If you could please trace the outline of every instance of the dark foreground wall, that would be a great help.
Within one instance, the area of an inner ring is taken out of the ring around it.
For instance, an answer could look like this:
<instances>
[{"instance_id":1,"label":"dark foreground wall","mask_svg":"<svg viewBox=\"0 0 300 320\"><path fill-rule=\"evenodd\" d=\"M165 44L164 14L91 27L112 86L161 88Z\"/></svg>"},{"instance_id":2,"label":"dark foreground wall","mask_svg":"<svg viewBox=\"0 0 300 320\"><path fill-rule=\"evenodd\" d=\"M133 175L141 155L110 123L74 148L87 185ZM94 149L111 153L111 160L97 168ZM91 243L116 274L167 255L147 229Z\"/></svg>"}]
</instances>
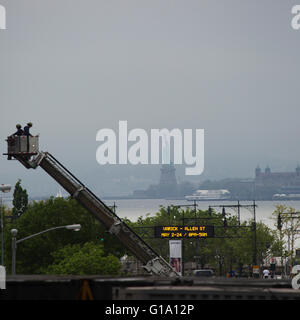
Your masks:
<instances>
[{"instance_id":1,"label":"dark foreground wall","mask_svg":"<svg viewBox=\"0 0 300 320\"><path fill-rule=\"evenodd\" d=\"M84 299L107 300L162 300L166 299L171 300L177 299L184 300L202 300L206 299L213 300L221 299L262 300L300 300L300 290L292 289L290 280L237 279L232 279L218 278L214 279L208 278L183 278L179 280L175 280L152 277L114 278L108 278L97 276L73 276L69 277L55 276L44 276L36 275L24 276L20 275L13 277L7 276L6 290L0 290L0 299L5 300L69 300Z\"/></svg>"}]
</instances>

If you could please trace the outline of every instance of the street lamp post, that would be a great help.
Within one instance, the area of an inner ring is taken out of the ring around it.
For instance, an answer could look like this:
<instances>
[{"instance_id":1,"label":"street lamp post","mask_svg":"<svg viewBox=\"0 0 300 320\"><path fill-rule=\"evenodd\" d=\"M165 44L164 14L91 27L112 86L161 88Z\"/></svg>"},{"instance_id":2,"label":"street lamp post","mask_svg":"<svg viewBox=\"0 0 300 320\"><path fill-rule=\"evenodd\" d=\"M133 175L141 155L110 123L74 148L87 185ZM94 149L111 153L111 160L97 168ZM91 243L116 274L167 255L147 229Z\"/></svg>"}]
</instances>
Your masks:
<instances>
[{"instance_id":1,"label":"street lamp post","mask_svg":"<svg viewBox=\"0 0 300 320\"><path fill-rule=\"evenodd\" d=\"M69 225L63 226L53 227L43 231L37 233L18 240L16 238L18 231L17 229L13 229L11 230L12 240L12 275L15 275L16 273L16 256L17 244L26 240L45 233L51 231L59 229L66 229L71 230L78 231L81 229L81 225L79 224L72 224L74 225Z\"/></svg>"},{"instance_id":2,"label":"street lamp post","mask_svg":"<svg viewBox=\"0 0 300 320\"><path fill-rule=\"evenodd\" d=\"M12 240L12 275L15 275L16 273L16 250L17 246L16 242L16 238L18 231L17 229L13 229L11 230Z\"/></svg>"},{"instance_id":3,"label":"street lamp post","mask_svg":"<svg viewBox=\"0 0 300 320\"><path fill-rule=\"evenodd\" d=\"M254 225L253 224L254 228L254 231L253 229L254 235L254 253L253 262L256 266L257 262L257 234L256 230L257 232L256 223L256 213L255 206L256 208L255 201L254 199L253 204L253 217L254 223L253 221Z\"/></svg>"},{"instance_id":4,"label":"street lamp post","mask_svg":"<svg viewBox=\"0 0 300 320\"><path fill-rule=\"evenodd\" d=\"M3 200L1 195L0 199L0 203L1 219L1 265L5 266L4 265L4 217ZM3 193L7 193L11 191L11 187L12 186L8 185L1 184L0 187L0 191Z\"/></svg>"}]
</instances>

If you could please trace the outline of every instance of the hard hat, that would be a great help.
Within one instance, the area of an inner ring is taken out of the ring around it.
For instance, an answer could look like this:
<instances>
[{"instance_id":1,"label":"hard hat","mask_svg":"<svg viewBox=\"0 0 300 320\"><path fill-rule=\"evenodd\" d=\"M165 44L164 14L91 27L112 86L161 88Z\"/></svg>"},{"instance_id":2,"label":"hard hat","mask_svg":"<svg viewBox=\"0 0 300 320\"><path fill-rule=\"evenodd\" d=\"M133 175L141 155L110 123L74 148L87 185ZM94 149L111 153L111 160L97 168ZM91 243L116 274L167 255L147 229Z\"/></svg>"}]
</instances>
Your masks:
<instances>
[{"instance_id":1,"label":"hard hat","mask_svg":"<svg viewBox=\"0 0 300 320\"><path fill-rule=\"evenodd\" d=\"M26 124L31 127L33 125L31 124L33 123L29 122Z\"/></svg>"},{"instance_id":2,"label":"hard hat","mask_svg":"<svg viewBox=\"0 0 300 320\"><path fill-rule=\"evenodd\" d=\"M22 127L20 124L17 124L16 127L18 129Z\"/></svg>"}]
</instances>

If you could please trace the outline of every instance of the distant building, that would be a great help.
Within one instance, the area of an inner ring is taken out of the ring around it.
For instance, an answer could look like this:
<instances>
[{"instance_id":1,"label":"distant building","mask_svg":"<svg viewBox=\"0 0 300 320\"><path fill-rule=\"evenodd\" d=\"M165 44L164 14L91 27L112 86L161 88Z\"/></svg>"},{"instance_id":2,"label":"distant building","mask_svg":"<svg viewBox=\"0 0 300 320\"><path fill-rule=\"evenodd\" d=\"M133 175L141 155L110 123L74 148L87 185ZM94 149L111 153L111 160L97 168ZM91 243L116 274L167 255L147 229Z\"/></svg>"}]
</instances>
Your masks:
<instances>
[{"instance_id":1,"label":"distant building","mask_svg":"<svg viewBox=\"0 0 300 320\"><path fill-rule=\"evenodd\" d=\"M282 199L286 198L287 199L298 198L298 194L300 197L300 166L298 165L293 172L272 172L268 165L263 172L259 166L255 169L255 185L257 189L265 190L267 192L272 193L272 197L276 199Z\"/></svg>"},{"instance_id":2,"label":"distant building","mask_svg":"<svg viewBox=\"0 0 300 320\"><path fill-rule=\"evenodd\" d=\"M271 170L269 166L267 166L263 173L259 166L255 169L255 181L256 185L268 186L268 185L280 187L289 186L299 186L300 188L300 166L298 165L295 170L294 172L271 172Z\"/></svg>"},{"instance_id":3,"label":"distant building","mask_svg":"<svg viewBox=\"0 0 300 320\"><path fill-rule=\"evenodd\" d=\"M229 178L217 181L213 181L207 180L200 184L197 189L206 190L212 190L225 189L229 191L231 200L267 200L278 199L282 200L287 199L300 199L300 166L295 167L295 171L289 172L272 172L271 168L268 166L263 170L257 165L254 178L238 179Z\"/></svg>"}]
</instances>

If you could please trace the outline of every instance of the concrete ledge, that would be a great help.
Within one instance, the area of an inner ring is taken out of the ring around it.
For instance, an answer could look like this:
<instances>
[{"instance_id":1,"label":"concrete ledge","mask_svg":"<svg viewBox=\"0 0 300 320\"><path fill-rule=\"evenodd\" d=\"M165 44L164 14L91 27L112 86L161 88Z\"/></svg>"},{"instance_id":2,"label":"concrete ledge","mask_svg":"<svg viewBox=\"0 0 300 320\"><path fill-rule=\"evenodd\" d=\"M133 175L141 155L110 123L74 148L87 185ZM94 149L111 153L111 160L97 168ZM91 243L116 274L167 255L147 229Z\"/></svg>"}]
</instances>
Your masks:
<instances>
[{"instance_id":1,"label":"concrete ledge","mask_svg":"<svg viewBox=\"0 0 300 320\"><path fill-rule=\"evenodd\" d=\"M292 289L290 280L238 279L214 278L184 278L176 279L152 277L153 276L129 277L105 277L96 275L90 276L68 276L36 275L19 275L15 276L8 276L6 283L6 290L0 290L0 300L68 300L85 299L108 300L156 300L167 299L171 300L178 299L182 300L191 299L197 300L216 299L266 299L270 300L277 299L293 299L300 300L300 290L296 290Z\"/></svg>"}]
</instances>

